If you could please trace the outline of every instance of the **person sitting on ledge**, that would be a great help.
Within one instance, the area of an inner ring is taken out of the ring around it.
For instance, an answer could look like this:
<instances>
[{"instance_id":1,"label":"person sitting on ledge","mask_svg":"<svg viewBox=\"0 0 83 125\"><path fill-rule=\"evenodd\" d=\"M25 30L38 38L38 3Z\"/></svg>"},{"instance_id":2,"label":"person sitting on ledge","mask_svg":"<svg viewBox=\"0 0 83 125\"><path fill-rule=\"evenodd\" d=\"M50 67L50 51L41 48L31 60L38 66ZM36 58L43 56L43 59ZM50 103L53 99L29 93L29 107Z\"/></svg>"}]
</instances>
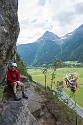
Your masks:
<instances>
[{"instance_id":1,"label":"person sitting on ledge","mask_svg":"<svg viewBox=\"0 0 83 125\"><path fill-rule=\"evenodd\" d=\"M16 69L17 65L16 63L12 63L11 65L11 69L9 71L8 69L7 76L7 81L8 85L12 87L13 89L14 96L14 100L17 101L21 100L21 98L17 96L16 91L17 93L17 87L20 86L21 86L22 96L23 98L28 99L28 97L24 92L24 85L20 80L20 72Z\"/></svg>"}]
</instances>

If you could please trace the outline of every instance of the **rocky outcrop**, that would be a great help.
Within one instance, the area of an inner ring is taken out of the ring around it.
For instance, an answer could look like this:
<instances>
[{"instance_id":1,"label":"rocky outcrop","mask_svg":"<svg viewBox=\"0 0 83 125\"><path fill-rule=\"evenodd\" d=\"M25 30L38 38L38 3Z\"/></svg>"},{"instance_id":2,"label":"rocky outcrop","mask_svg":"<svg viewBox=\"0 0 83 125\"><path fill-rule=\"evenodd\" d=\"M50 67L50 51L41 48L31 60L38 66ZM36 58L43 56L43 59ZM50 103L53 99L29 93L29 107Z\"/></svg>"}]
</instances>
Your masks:
<instances>
[{"instance_id":1,"label":"rocky outcrop","mask_svg":"<svg viewBox=\"0 0 83 125\"><path fill-rule=\"evenodd\" d=\"M25 92L28 96L28 99L26 99L22 98L21 101L17 101L17 102L13 100L13 96L10 95L12 94L7 94L11 92L8 89L8 87L4 92L4 97L3 99L4 103L3 103L1 108L0 106L0 125L12 125L10 124L15 125L38 125L38 120L37 122L36 117L38 117L41 113L42 106L43 102L43 100L39 95L34 89L34 88L26 77L23 78L23 75L22 78L25 83L24 82L25 86ZM18 89L17 93L19 97L22 97L22 94L20 90L20 87L18 87Z\"/></svg>"},{"instance_id":2,"label":"rocky outcrop","mask_svg":"<svg viewBox=\"0 0 83 125\"><path fill-rule=\"evenodd\" d=\"M15 60L16 46L16 44L19 32L19 28L18 17L17 13L18 5L18 0L0 0L0 83L1 83L5 74L4 67L6 64L10 62Z\"/></svg>"},{"instance_id":3,"label":"rocky outcrop","mask_svg":"<svg viewBox=\"0 0 83 125\"><path fill-rule=\"evenodd\" d=\"M0 124L3 125L12 125L10 124L15 125L37 125L37 121L36 120L33 116L28 108L28 105L26 100L21 101L15 102L13 101L9 102L4 105L3 108L2 114L0 114Z\"/></svg>"}]
</instances>

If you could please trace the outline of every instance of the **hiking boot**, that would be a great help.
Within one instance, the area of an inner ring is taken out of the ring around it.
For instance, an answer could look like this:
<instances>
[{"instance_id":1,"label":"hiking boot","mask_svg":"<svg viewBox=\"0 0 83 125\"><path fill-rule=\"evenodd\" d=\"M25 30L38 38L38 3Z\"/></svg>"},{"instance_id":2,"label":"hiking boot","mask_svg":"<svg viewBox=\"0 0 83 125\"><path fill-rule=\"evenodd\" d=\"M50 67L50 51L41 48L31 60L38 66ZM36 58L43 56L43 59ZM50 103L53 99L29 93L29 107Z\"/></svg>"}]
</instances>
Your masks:
<instances>
[{"instance_id":1,"label":"hiking boot","mask_svg":"<svg viewBox=\"0 0 83 125\"><path fill-rule=\"evenodd\" d=\"M22 99L15 94L14 97L15 102L16 101L20 101Z\"/></svg>"},{"instance_id":2,"label":"hiking boot","mask_svg":"<svg viewBox=\"0 0 83 125\"><path fill-rule=\"evenodd\" d=\"M22 93L22 97L26 99L28 99L28 96L24 93Z\"/></svg>"}]
</instances>

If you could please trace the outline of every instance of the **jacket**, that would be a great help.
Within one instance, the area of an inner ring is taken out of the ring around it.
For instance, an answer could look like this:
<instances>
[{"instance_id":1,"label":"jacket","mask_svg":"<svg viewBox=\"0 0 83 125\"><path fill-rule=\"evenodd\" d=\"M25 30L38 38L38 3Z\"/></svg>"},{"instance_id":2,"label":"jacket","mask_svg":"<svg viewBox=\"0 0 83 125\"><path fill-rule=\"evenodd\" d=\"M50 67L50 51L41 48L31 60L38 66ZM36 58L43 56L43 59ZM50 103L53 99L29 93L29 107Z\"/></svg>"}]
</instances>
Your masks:
<instances>
[{"instance_id":1,"label":"jacket","mask_svg":"<svg viewBox=\"0 0 83 125\"><path fill-rule=\"evenodd\" d=\"M18 70L13 70L15 71L9 70L8 69L7 76L7 81L8 83L12 83L18 81L20 81L20 74Z\"/></svg>"}]
</instances>

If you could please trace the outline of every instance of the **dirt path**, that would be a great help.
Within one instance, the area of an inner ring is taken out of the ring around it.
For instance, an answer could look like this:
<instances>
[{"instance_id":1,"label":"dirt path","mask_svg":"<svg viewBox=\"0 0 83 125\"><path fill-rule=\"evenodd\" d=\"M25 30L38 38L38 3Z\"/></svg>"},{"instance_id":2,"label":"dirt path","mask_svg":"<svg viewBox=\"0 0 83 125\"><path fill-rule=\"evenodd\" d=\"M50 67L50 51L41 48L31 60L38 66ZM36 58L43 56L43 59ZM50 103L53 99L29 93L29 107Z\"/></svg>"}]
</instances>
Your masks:
<instances>
[{"instance_id":1,"label":"dirt path","mask_svg":"<svg viewBox=\"0 0 83 125\"><path fill-rule=\"evenodd\" d=\"M46 105L45 106L42 110L40 118L38 120L38 125L59 125L57 124L56 123L56 119L53 114L49 111Z\"/></svg>"}]
</instances>

